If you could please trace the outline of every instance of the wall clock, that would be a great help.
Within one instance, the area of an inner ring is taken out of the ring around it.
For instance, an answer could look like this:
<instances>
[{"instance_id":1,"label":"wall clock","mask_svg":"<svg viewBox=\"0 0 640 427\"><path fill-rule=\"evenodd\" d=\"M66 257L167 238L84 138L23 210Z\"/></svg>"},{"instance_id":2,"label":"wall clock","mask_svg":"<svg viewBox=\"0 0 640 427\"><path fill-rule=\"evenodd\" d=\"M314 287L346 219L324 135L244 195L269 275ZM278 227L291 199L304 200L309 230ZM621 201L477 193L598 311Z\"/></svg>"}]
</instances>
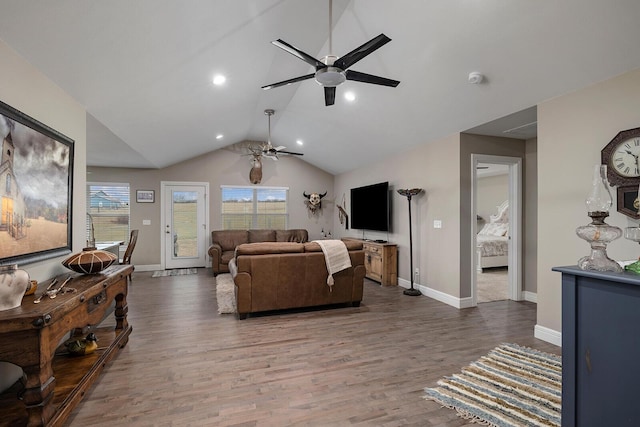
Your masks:
<instances>
[{"instance_id":1,"label":"wall clock","mask_svg":"<svg viewBox=\"0 0 640 427\"><path fill-rule=\"evenodd\" d=\"M617 211L631 218L636 219L640 219L640 215L638 213L640 207L638 199L638 186L630 186L626 187L622 186L617 188Z\"/></svg>"},{"instance_id":2,"label":"wall clock","mask_svg":"<svg viewBox=\"0 0 640 427\"><path fill-rule=\"evenodd\" d=\"M640 127L619 132L601 151L601 163L607 165L607 176L609 183L613 186L631 186L640 184Z\"/></svg>"}]
</instances>

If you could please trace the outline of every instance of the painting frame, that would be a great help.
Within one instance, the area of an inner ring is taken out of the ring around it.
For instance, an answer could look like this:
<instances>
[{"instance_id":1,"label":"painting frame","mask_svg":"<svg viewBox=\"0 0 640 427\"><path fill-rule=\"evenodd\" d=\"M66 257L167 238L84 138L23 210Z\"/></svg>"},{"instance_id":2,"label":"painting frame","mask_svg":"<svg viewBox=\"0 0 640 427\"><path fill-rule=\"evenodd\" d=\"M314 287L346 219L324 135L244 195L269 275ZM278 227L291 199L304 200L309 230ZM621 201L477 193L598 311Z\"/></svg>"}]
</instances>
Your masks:
<instances>
[{"instance_id":1,"label":"painting frame","mask_svg":"<svg viewBox=\"0 0 640 427\"><path fill-rule=\"evenodd\" d=\"M155 201L155 194L154 190L136 190L136 202L139 203L154 203Z\"/></svg>"},{"instance_id":2,"label":"painting frame","mask_svg":"<svg viewBox=\"0 0 640 427\"><path fill-rule=\"evenodd\" d=\"M2 148L0 155L0 236L0 265L16 264L23 265L70 254L72 250L73 220L73 199L74 141L58 131L5 103L0 100L0 141Z\"/></svg>"}]
</instances>

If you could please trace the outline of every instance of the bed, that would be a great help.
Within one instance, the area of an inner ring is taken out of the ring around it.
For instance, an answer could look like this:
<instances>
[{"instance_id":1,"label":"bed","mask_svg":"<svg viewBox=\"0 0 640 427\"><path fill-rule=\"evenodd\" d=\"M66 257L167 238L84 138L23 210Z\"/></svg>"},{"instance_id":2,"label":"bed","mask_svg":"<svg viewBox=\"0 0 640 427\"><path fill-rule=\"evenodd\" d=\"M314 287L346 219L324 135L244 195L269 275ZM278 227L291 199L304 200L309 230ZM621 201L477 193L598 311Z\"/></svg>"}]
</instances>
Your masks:
<instances>
[{"instance_id":1,"label":"bed","mask_svg":"<svg viewBox=\"0 0 640 427\"><path fill-rule=\"evenodd\" d=\"M508 244L509 240L508 233L509 229L508 216L508 201L504 201L501 205L497 206L497 210L496 214L490 216L490 222L484 225L478 233L476 237L477 270L482 272L484 268L499 267L508 266Z\"/></svg>"}]
</instances>

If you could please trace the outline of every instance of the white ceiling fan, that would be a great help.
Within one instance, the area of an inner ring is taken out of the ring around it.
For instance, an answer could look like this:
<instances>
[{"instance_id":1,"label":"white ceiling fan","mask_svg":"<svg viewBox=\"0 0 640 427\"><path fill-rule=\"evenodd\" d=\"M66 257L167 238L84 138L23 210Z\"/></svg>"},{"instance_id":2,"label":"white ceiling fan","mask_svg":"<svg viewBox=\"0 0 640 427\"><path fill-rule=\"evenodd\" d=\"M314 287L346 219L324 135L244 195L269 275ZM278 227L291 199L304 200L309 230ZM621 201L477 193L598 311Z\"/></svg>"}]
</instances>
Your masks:
<instances>
[{"instance_id":1,"label":"white ceiling fan","mask_svg":"<svg viewBox=\"0 0 640 427\"><path fill-rule=\"evenodd\" d=\"M347 69L351 66L392 40L385 35L381 34L341 57L332 54L332 0L329 0L329 54L319 60L281 39L271 41L274 45L315 67L316 72L261 87L265 90L287 85L312 78L324 88L325 105L329 106L335 103L336 87L347 80L356 81L384 86L395 87L400 83L399 81Z\"/></svg>"}]
</instances>

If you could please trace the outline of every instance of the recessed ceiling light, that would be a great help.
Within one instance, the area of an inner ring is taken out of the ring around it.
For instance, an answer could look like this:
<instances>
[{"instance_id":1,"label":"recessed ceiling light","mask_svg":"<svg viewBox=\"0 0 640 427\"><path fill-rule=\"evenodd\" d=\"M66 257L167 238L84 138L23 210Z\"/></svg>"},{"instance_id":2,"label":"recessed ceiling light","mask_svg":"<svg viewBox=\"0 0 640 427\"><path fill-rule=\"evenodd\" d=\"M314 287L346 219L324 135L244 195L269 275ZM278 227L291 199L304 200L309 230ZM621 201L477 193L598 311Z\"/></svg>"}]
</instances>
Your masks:
<instances>
[{"instance_id":1,"label":"recessed ceiling light","mask_svg":"<svg viewBox=\"0 0 640 427\"><path fill-rule=\"evenodd\" d=\"M297 142L296 143L299 145L303 145L303 141L299 139L295 141Z\"/></svg>"},{"instance_id":2,"label":"recessed ceiling light","mask_svg":"<svg viewBox=\"0 0 640 427\"><path fill-rule=\"evenodd\" d=\"M217 136L216 134L216 139L220 140L221 139L223 138L223 134L218 134Z\"/></svg>"},{"instance_id":3,"label":"recessed ceiling light","mask_svg":"<svg viewBox=\"0 0 640 427\"><path fill-rule=\"evenodd\" d=\"M213 84L219 86L225 83L226 79L227 78L223 75L217 75L213 77Z\"/></svg>"},{"instance_id":4,"label":"recessed ceiling light","mask_svg":"<svg viewBox=\"0 0 640 427\"><path fill-rule=\"evenodd\" d=\"M344 96L347 101L351 101L351 102L355 100L356 98L355 94L353 92L349 91L350 92L346 92Z\"/></svg>"}]
</instances>

